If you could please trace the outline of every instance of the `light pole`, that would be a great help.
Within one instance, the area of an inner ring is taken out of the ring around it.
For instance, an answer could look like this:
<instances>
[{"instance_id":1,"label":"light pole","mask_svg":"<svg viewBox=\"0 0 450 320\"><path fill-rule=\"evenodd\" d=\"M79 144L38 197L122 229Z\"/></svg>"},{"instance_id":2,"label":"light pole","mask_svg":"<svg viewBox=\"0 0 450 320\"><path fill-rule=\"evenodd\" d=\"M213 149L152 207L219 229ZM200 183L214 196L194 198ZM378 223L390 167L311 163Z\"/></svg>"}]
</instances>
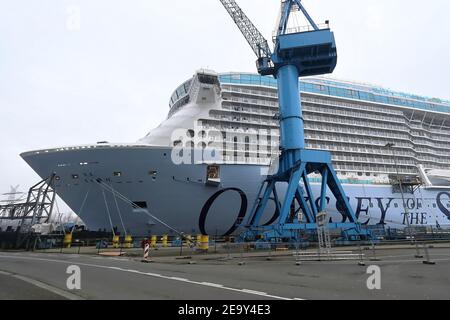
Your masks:
<instances>
[{"instance_id":1,"label":"light pole","mask_svg":"<svg viewBox=\"0 0 450 320\"><path fill-rule=\"evenodd\" d=\"M407 226L411 240L411 244L415 244L416 248L416 258L423 258L423 257L420 253L418 244L416 240L416 237L413 235L411 226L410 219L409 209L406 202L403 188L403 184L402 180L400 176L399 168L396 155L394 154L394 150L395 144L393 143L387 143L385 147L392 151L391 152L391 153L394 160L396 172L396 176L399 184L405 215Z\"/></svg>"}]
</instances>

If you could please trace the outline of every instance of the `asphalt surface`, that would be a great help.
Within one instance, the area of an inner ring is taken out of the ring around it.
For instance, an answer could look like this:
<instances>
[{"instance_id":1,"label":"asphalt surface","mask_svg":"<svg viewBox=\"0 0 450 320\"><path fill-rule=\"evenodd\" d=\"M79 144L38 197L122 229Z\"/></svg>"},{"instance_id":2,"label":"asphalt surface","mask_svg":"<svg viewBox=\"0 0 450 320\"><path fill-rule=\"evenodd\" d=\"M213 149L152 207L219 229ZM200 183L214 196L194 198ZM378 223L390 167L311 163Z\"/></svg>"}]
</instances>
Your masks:
<instances>
[{"instance_id":1,"label":"asphalt surface","mask_svg":"<svg viewBox=\"0 0 450 320\"><path fill-rule=\"evenodd\" d=\"M0 272L0 282L1 286L0 295L0 300L63 300L67 298L42 288L23 280L17 278L10 274L4 274Z\"/></svg>"},{"instance_id":2,"label":"asphalt surface","mask_svg":"<svg viewBox=\"0 0 450 320\"><path fill-rule=\"evenodd\" d=\"M360 266L357 261L325 262L306 262L296 265L294 257L287 254L283 256L273 256L271 262L261 256L205 256L193 257L195 264L189 264L189 259L160 258L149 264L143 263L137 258L86 256L64 254L0 253L0 299L76 299L195 300L243 300L340 299L346 300L365 299L418 299L450 299L450 249L433 248L431 252L431 258L437 265L424 265L421 259L414 259L414 250L409 249L387 250L378 250L377 255L382 261L367 261L371 253L367 253L366 266ZM77 265L81 271L81 290L69 290L66 285L68 277L67 267ZM368 290L367 283L369 276L366 269L371 265L379 266L381 270L381 290Z\"/></svg>"}]
</instances>

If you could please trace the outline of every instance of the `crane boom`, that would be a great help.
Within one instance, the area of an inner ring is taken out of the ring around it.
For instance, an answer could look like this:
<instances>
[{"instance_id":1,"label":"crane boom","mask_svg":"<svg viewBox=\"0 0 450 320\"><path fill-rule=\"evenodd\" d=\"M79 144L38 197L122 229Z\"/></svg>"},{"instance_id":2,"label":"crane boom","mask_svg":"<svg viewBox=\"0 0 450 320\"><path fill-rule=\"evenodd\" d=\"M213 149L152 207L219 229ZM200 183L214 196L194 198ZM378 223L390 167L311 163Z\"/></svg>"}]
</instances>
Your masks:
<instances>
[{"instance_id":1,"label":"crane boom","mask_svg":"<svg viewBox=\"0 0 450 320\"><path fill-rule=\"evenodd\" d=\"M244 36L254 52L257 55L258 59L271 57L271 50L268 44L268 42L247 16L234 0L220 0L223 5L230 15Z\"/></svg>"}]
</instances>

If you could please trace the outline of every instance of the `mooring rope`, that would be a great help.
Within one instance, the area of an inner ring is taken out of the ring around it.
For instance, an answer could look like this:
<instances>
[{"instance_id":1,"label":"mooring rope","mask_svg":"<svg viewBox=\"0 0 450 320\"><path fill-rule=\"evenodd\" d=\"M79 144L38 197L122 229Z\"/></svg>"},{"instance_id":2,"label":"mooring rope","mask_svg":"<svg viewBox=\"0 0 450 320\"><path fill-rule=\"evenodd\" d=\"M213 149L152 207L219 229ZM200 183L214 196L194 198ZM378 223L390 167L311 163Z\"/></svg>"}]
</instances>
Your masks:
<instances>
[{"instance_id":1,"label":"mooring rope","mask_svg":"<svg viewBox=\"0 0 450 320\"><path fill-rule=\"evenodd\" d=\"M115 233L112 221L110 212L109 207L107 203L106 196L104 191L102 188L102 192L106 208L106 209L110 223L111 229L114 237L116 236Z\"/></svg>"},{"instance_id":2,"label":"mooring rope","mask_svg":"<svg viewBox=\"0 0 450 320\"><path fill-rule=\"evenodd\" d=\"M65 229L62 223L61 216L61 214L57 200L56 198L55 201L55 205L57 210L59 223L63 231L63 234L66 235Z\"/></svg>"},{"instance_id":3,"label":"mooring rope","mask_svg":"<svg viewBox=\"0 0 450 320\"><path fill-rule=\"evenodd\" d=\"M117 201L116 195L117 194L113 193L115 203L118 213L121 223L122 227L124 231L124 235L126 236L128 235L125 226L120 209ZM112 186L111 187L112 189Z\"/></svg>"},{"instance_id":4,"label":"mooring rope","mask_svg":"<svg viewBox=\"0 0 450 320\"><path fill-rule=\"evenodd\" d=\"M132 208L137 209L143 209L137 205L125 196L113 188L113 187L106 184L100 179L96 179L97 182L102 189L103 195L105 190L117 195L117 197L126 203L132 206ZM147 215L161 224L167 228L173 231L177 234L184 238L186 238L185 234L184 233L179 231L165 222L149 212L148 210L143 210ZM105 200L106 202L106 197Z\"/></svg>"},{"instance_id":5,"label":"mooring rope","mask_svg":"<svg viewBox=\"0 0 450 320\"><path fill-rule=\"evenodd\" d=\"M78 215L80 216L83 210L87 200L88 196L88 194L89 194L92 187L92 186L91 184L85 196L79 211L79 214Z\"/></svg>"}]
</instances>

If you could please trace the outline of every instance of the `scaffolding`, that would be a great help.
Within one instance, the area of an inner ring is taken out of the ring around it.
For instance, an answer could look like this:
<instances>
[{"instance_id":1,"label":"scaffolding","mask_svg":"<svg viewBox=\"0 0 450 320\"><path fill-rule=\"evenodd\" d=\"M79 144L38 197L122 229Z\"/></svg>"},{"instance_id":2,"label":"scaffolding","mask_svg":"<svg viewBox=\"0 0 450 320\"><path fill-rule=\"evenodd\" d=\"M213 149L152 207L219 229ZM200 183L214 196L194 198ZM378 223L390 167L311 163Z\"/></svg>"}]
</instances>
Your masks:
<instances>
[{"instance_id":1,"label":"scaffolding","mask_svg":"<svg viewBox=\"0 0 450 320\"><path fill-rule=\"evenodd\" d=\"M395 193L399 193L404 192L414 194L423 184L422 180L417 176L406 176L394 175L390 175L389 178L391 184L393 188L393 192Z\"/></svg>"},{"instance_id":2,"label":"scaffolding","mask_svg":"<svg viewBox=\"0 0 450 320\"><path fill-rule=\"evenodd\" d=\"M319 257L324 257L324 256L329 259L331 255L331 249L332 251L331 244L331 240L330 233L328 227L328 221L329 217L327 213L328 212L320 212L317 216L317 234L319 247L318 249Z\"/></svg>"},{"instance_id":3,"label":"scaffolding","mask_svg":"<svg viewBox=\"0 0 450 320\"><path fill-rule=\"evenodd\" d=\"M53 173L51 176L41 181L30 188L25 202L12 200L3 205L0 205L0 221L11 221L18 222L17 232L25 233L31 231L31 227L36 224L47 223L50 221L52 215L56 194L54 188L55 176Z\"/></svg>"}]
</instances>

